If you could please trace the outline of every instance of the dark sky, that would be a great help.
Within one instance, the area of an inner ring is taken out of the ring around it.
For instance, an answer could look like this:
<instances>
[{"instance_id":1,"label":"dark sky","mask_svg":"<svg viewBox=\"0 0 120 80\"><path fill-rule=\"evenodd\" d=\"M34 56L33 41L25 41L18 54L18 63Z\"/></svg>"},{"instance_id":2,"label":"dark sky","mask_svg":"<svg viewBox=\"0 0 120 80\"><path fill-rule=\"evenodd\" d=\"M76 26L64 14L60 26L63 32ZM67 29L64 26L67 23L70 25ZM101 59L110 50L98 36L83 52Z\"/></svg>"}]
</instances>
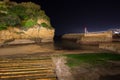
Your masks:
<instances>
[{"instance_id":1,"label":"dark sky","mask_svg":"<svg viewBox=\"0 0 120 80\"><path fill-rule=\"evenodd\" d=\"M31 1L41 5L42 9L45 10L46 14L50 17L51 21L51 23L56 30L56 34L58 35L66 33L80 33L84 32L84 27L88 27L87 28L89 32L93 31L97 31L106 30L113 28L120 28L120 4L119 0L18 0L18 2L24 1ZM12 0L14 1L16 0Z\"/></svg>"}]
</instances>

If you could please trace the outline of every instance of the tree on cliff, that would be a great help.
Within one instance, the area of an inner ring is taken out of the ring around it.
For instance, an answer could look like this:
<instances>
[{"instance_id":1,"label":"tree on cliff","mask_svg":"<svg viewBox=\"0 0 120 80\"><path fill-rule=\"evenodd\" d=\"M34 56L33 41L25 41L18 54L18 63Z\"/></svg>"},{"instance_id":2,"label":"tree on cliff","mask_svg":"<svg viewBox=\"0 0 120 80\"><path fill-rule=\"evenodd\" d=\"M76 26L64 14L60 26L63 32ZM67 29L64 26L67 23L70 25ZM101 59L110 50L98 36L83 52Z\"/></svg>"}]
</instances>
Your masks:
<instances>
[{"instance_id":1,"label":"tree on cliff","mask_svg":"<svg viewBox=\"0 0 120 80\"><path fill-rule=\"evenodd\" d=\"M24 2L20 3L12 2L8 0L2 0L4 1L0 1L0 30L7 29L7 27L11 26L14 27L19 27L17 26L22 27L29 27L27 28L32 27L37 24L38 24L37 21L39 19L43 19L49 22L50 22L50 20L48 16L47 16L43 10L40 9L42 8L38 5L34 3L30 2ZM49 27L48 28L52 26L46 23Z\"/></svg>"},{"instance_id":2,"label":"tree on cliff","mask_svg":"<svg viewBox=\"0 0 120 80\"><path fill-rule=\"evenodd\" d=\"M2 0L6 3L7 3L11 0Z\"/></svg>"}]
</instances>

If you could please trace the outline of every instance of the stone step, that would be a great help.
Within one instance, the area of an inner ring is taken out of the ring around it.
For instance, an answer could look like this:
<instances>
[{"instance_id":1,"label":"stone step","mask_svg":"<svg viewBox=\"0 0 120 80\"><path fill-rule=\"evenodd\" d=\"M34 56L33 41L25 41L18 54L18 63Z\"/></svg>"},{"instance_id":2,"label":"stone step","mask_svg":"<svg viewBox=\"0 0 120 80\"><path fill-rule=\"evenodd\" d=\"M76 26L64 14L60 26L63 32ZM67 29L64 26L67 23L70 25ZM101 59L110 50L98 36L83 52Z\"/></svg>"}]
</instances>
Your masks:
<instances>
[{"instance_id":1,"label":"stone step","mask_svg":"<svg viewBox=\"0 0 120 80\"><path fill-rule=\"evenodd\" d=\"M8 64L12 63L10 64L18 63L22 64L26 63L24 64L28 63L35 64L33 63L38 63L42 64L47 63L51 63L53 61L46 61L42 60L44 61L26 61L22 62L24 61L14 62L15 61L11 62L13 61L9 62L1 62L0 64L3 64L10 63Z\"/></svg>"},{"instance_id":2,"label":"stone step","mask_svg":"<svg viewBox=\"0 0 120 80\"><path fill-rule=\"evenodd\" d=\"M16 78L10 78L12 79L8 78L10 79L1 79L4 80L56 80L56 78L18 78L20 79Z\"/></svg>"},{"instance_id":3,"label":"stone step","mask_svg":"<svg viewBox=\"0 0 120 80\"><path fill-rule=\"evenodd\" d=\"M19 71L30 71L33 70L31 71L36 70L52 70L53 68L54 67L50 67L42 68L44 67L38 68L40 67L36 68L38 67L34 68L15 68L17 69L13 68L9 69L11 68L0 68L0 74L2 72L6 72Z\"/></svg>"},{"instance_id":4,"label":"stone step","mask_svg":"<svg viewBox=\"0 0 120 80\"><path fill-rule=\"evenodd\" d=\"M48 63L49 64L45 63L34 64L36 63L32 64L3 64L5 65L0 64L0 67L19 67L26 66L24 67L31 66L45 66L43 65L48 66L52 66L52 64Z\"/></svg>"},{"instance_id":5,"label":"stone step","mask_svg":"<svg viewBox=\"0 0 120 80\"><path fill-rule=\"evenodd\" d=\"M34 77L34 78L33 77L31 78L30 77L23 77L23 78L5 78L5 79L2 79L2 80L56 80L56 77L39 78L39 77ZM1 80L1 79L0 80Z\"/></svg>"},{"instance_id":6,"label":"stone step","mask_svg":"<svg viewBox=\"0 0 120 80\"><path fill-rule=\"evenodd\" d=\"M46 78L48 79L45 78L43 79L35 79L38 80L56 80L56 78Z\"/></svg>"},{"instance_id":7,"label":"stone step","mask_svg":"<svg viewBox=\"0 0 120 80\"><path fill-rule=\"evenodd\" d=\"M2 57L4 56L0 57L0 62L17 62L24 61L28 62L33 61L52 61L50 57L43 57L45 56L37 57L38 56L34 57L31 56L31 57L26 56L22 57L11 57L13 56L9 57Z\"/></svg>"},{"instance_id":8,"label":"stone step","mask_svg":"<svg viewBox=\"0 0 120 80\"><path fill-rule=\"evenodd\" d=\"M55 70L55 66L54 66L51 58L50 57L46 58L48 57L43 58L43 55L42 58L38 58L37 56L37 58L33 57L34 58L30 57L19 57L15 58L17 57L12 58L14 57L10 58L11 57L7 58L4 58L0 59L0 80L57 80L56 77Z\"/></svg>"},{"instance_id":9,"label":"stone step","mask_svg":"<svg viewBox=\"0 0 120 80\"><path fill-rule=\"evenodd\" d=\"M25 64L51 64L52 61L46 61L42 60L44 61L26 61L22 62L24 61L14 62L15 61L11 62L13 61L10 62L0 62L0 65L7 65L9 63L11 65L12 64L13 65L17 63L18 64L19 62L20 65Z\"/></svg>"},{"instance_id":10,"label":"stone step","mask_svg":"<svg viewBox=\"0 0 120 80\"><path fill-rule=\"evenodd\" d=\"M49 65L45 64L47 65L36 65L38 66L34 65L30 65L32 66L28 65L18 66L0 66L0 70L9 69L20 69L33 68L38 68L43 69L48 68L52 69L51 68L53 69L55 67L50 64Z\"/></svg>"},{"instance_id":11,"label":"stone step","mask_svg":"<svg viewBox=\"0 0 120 80\"><path fill-rule=\"evenodd\" d=\"M9 55L7 56L2 57L4 56L0 56L0 60L50 60L52 58L48 55L49 56L41 56L37 54L33 55L29 55L31 56L27 55L20 55L10 56ZM43 52L43 54L44 54L44 53Z\"/></svg>"},{"instance_id":12,"label":"stone step","mask_svg":"<svg viewBox=\"0 0 120 80\"><path fill-rule=\"evenodd\" d=\"M37 73L33 73L35 74L25 74L13 75L4 75L0 76L0 79L9 79L16 78L16 80L22 78L26 78L24 79L29 78L40 78L38 79L43 78L53 78L57 77L53 74L55 73L48 73L50 74L42 73L43 74Z\"/></svg>"},{"instance_id":13,"label":"stone step","mask_svg":"<svg viewBox=\"0 0 120 80\"><path fill-rule=\"evenodd\" d=\"M1 70L0 75L7 75L5 74L10 75L8 74L12 75L15 74L19 74L32 73L39 73L37 72L42 73L49 73L53 72L54 74L54 71L49 69L50 70L43 70L39 69L41 70L37 69L39 70L27 70L21 71L23 70L19 71L6 71L8 72L2 71Z\"/></svg>"},{"instance_id":14,"label":"stone step","mask_svg":"<svg viewBox=\"0 0 120 80\"><path fill-rule=\"evenodd\" d=\"M41 58L37 57L39 58L25 58L27 57L20 58L16 58L12 57L15 59L3 58L0 57L0 62L4 62L17 61L38 61L36 60L40 61L45 60L43 61L47 60L51 60L51 58L47 57L43 58L45 57Z\"/></svg>"}]
</instances>

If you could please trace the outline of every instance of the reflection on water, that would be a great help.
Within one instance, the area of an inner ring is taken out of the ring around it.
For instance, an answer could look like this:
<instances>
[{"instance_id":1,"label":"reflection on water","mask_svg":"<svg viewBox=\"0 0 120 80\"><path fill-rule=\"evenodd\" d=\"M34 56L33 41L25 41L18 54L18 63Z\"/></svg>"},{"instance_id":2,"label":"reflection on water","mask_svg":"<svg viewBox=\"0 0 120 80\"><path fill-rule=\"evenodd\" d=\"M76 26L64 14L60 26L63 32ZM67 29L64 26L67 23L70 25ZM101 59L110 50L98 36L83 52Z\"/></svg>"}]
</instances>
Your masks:
<instances>
[{"instance_id":1,"label":"reflection on water","mask_svg":"<svg viewBox=\"0 0 120 80\"><path fill-rule=\"evenodd\" d=\"M112 75L102 76L101 75L100 80L120 80L120 74L116 75Z\"/></svg>"},{"instance_id":2,"label":"reflection on water","mask_svg":"<svg viewBox=\"0 0 120 80\"><path fill-rule=\"evenodd\" d=\"M73 41L67 40L58 40L54 42L54 46L56 50L83 50L94 49L98 49L98 46L93 45L95 46L91 45L84 45L78 44Z\"/></svg>"}]
</instances>

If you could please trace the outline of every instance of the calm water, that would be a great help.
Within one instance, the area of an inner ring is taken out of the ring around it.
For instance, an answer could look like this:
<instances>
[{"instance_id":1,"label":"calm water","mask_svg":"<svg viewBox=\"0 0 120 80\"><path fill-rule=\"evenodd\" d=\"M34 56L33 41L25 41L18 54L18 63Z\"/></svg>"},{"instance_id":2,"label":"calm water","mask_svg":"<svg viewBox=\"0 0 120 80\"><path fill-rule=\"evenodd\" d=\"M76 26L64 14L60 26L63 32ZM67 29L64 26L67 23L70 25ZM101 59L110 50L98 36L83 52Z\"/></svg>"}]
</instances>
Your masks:
<instances>
[{"instance_id":1,"label":"calm water","mask_svg":"<svg viewBox=\"0 0 120 80\"><path fill-rule=\"evenodd\" d=\"M92 49L91 50L95 49L99 49L98 46L92 45L84 45L78 44L73 41L67 40L56 40L54 43L54 48L57 50L86 50L90 49L88 50Z\"/></svg>"},{"instance_id":2,"label":"calm water","mask_svg":"<svg viewBox=\"0 0 120 80\"><path fill-rule=\"evenodd\" d=\"M120 80L120 74L116 74L118 75L112 75L102 76L101 75L100 80Z\"/></svg>"}]
</instances>

